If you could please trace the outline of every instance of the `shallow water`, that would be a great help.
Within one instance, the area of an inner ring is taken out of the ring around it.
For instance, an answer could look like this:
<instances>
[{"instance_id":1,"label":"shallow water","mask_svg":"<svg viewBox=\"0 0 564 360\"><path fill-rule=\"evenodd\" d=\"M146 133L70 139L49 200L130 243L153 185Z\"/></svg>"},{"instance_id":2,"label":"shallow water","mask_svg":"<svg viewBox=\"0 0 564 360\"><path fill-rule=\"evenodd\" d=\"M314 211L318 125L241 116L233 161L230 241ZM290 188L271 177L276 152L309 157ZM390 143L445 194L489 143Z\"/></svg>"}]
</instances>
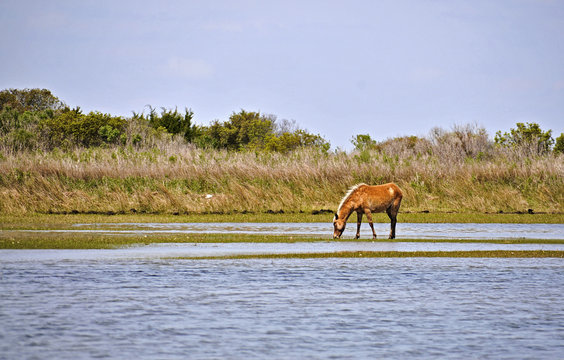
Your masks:
<instances>
[{"instance_id":1,"label":"shallow water","mask_svg":"<svg viewBox=\"0 0 564 360\"><path fill-rule=\"evenodd\" d=\"M291 235L305 235L331 238L333 231L332 223L116 223L101 223L99 224L77 224L67 230L33 230L37 232L94 233L113 234L142 234L146 235L207 233L234 234ZM509 239L520 238L543 239L564 239L564 224L471 224L447 223L437 224L415 223L398 223L396 230L398 238L439 239ZM374 223L375 230L380 238L385 240L388 236L390 227L389 223ZM349 223L342 237L354 237L356 230L356 223ZM373 235L367 223L363 223L361 230L361 237L370 239Z\"/></svg>"},{"instance_id":2,"label":"shallow water","mask_svg":"<svg viewBox=\"0 0 564 360\"><path fill-rule=\"evenodd\" d=\"M221 260L179 260L172 257L353 251L556 250L564 250L564 244L518 244L409 242L408 238L506 239L517 238L564 239L564 226L539 224L398 224L398 234L405 242L350 242L328 241L285 243L178 243L144 245L108 250L0 250L0 359L160 358L175 359L233 359L404 358L561 359L564 352L564 261L555 258L509 259L442 258ZM238 233L331 236L331 224L223 224L80 224L63 231L86 234L94 232L118 236L143 234L149 237L173 233ZM386 237L389 224L374 224L381 239ZM351 223L344 236L354 237L355 226ZM361 237L370 238L370 230L365 223Z\"/></svg>"},{"instance_id":3,"label":"shallow water","mask_svg":"<svg viewBox=\"0 0 564 360\"><path fill-rule=\"evenodd\" d=\"M235 255L270 254L281 254L330 253L346 251L442 251L511 250L515 251L524 250L557 250L564 251L564 244L506 244L484 243L437 243L415 242L356 242L320 241L318 242L275 243L166 243L143 245L114 249L58 250L0 250L0 261L44 261L81 260L132 259L151 259L181 257L205 257Z\"/></svg>"},{"instance_id":4,"label":"shallow water","mask_svg":"<svg viewBox=\"0 0 564 360\"><path fill-rule=\"evenodd\" d=\"M195 359L227 358L232 359L312 359L325 358L348 359L382 358L461 359L561 359L564 352L564 267L561 259L443 259L399 258L379 259L181 260L60 260L0 261L0 359L78 359L82 358Z\"/></svg>"}]
</instances>

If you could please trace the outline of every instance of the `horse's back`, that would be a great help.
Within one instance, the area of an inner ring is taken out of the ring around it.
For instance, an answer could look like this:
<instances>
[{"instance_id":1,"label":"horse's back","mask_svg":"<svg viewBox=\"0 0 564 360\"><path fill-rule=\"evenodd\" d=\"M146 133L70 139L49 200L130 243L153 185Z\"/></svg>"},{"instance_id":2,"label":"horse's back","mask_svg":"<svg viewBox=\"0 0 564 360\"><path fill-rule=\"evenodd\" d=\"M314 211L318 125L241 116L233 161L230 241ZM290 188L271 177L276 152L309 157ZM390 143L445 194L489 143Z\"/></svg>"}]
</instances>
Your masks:
<instances>
[{"instance_id":1,"label":"horse's back","mask_svg":"<svg viewBox=\"0 0 564 360\"><path fill-rule=\"evenodd\" d=\"M400 188L394 183L388 183L380 185L367 185L368 188L366 193L370 193L379 197L385 198L388 197L393 199L398 198L402 198L403 194Z\"/></svg>"},{"instance_id":2,"label":"horse's back","mask_svg":"<svg viewBox=\"0 0 564 360\"><path fill-rule=\"evenodd\" d=\"M362 208L369 208L371 211L380 212L384 211L395 203L400 204L403 195L401 190L395 183L386 183L388 184L376 185L366 185L358 189L359 191L358 205Z\"/></svg>"}]
</instances>

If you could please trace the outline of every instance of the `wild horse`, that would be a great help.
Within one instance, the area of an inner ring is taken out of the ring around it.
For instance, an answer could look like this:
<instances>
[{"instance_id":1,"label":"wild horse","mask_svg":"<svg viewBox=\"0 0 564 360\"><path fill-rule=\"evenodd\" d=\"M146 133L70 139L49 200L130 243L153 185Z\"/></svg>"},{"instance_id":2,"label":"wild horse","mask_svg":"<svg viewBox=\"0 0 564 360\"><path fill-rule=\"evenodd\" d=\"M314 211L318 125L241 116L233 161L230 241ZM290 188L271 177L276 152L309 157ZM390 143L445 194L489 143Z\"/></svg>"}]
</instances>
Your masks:
<instances>
[{"instance_id":1,"label":"wild horse","mask_svg":"<svg viewBox=\"0 0 564 360\"><path fill-rule=\"evenodd\" d=\"M362 219L362 215L365 214L371 227L374 239L377 237L373 226L372 212L386 212L391 220L391 227L389 239L394 239L397 220L397 216L403 195L401 189L393 183L372 186L361 183L354 186L346 193L340 204L333 220L334 230L333 239L340 238L345 228L347 220L353 212L357 211L357 226L356 239L360 238L360 230Z\"/></svg>"}]
</instances>

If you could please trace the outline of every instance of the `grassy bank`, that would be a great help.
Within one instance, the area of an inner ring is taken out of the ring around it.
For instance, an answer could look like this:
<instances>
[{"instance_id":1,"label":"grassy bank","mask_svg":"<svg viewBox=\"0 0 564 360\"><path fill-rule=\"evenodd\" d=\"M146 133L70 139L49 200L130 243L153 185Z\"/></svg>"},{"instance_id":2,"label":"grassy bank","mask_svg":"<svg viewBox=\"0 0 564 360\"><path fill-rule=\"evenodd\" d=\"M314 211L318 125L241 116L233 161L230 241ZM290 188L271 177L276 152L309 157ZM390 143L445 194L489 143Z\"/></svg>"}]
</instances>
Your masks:
<instances>
[{"instance_id":1,"label":"grassy bank","mask_svg":"<svg viewBox=\"0 0 564 360\"><path fill-rule=\"evenodd\" d=\"M189 243L193 244L204 243L234 243L238 242L253 243L283 243L332 241L329 232L327 237L240 234L157 234L153 235L131 234L115 234L111 235L100 233L85 234L53 232L13 231L8 230L0 232L0 249L112 249L120 247L167 243ZM388 240L382 239L377 242L413 242L436 243L455 243L459 242L470 243L526 244L564 244L564 239L557 240L545 239L516 239L494 240L422 239L400 239ZM348 239L342 239L338 241L352 241L373 242L369 237L360 240Z\"/></svg>"},{"instance_id":2,"label":"grassy bank","mask_svg":"<svg viewBox=\"0 0 564 360\"><path fill-rule=\"evenodd\" d=\"M417 258L421 257L430 258L525 258L564 258L564 251L543 251L545 250L519 251L493 250L495 251L426 251L404 252L394 252L390 251L378 252L365 251L351 252L318 253L300 254L274 254L244 255L226 256L210 257L176 258L174 259L197 260L205 259L208 260L234 260L257 259L308 259L331 258L412 258Z\"/></svg>"},{"instance_id":3,"label":"grassy bank","mask_svg":"<svg viewBox=\"0 0 564 360\"><path fill-rule=\"evenodd\" d=\"M170 215L213 214L236 216L247 214L290 213L299 218L321 211L333 212L349 186L361 182L376 184L393 181L403 189L404 197L400 211L406 214L428 211L432 213L535 213L564 214L564 155L524 156L507 152L481 159L467 158L434 152L418 152L401 148L392 156L380 151L322 153L308 148L286 154L262 152L239 152L199 149L189 145L173 145L156 149L139 151L130 147L78 149L66 152L21 152L0 155L0 215L54 214L166 214Z\"/></svg>"}]
</instances>

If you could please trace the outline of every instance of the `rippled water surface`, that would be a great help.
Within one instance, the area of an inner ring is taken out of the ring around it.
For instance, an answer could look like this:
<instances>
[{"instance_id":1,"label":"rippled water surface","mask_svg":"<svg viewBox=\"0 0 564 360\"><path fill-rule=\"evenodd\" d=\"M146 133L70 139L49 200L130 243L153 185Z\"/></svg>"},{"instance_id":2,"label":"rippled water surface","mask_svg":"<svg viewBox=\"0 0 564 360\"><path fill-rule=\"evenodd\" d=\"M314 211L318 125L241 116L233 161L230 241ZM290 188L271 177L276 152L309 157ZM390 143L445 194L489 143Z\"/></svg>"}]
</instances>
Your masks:
<instances>
[{"instance_id":1,"label":"rippled water surface","mask_svg":"<svg viewBox=\"0 0 564 360\"><path fill-rule=\"evenodd\" d=\"M193 359L227 358L232 359L405 358L561 359L564 352L564 267L561 259L396 258L392 259L185 260L128 259L2 261L0 277L0 359L78 359L82 358Z\"/></svg>"},{"instance_id":2,"label":"rippled water surface","mask_svg":"<svg viewBox=\"0 0 564 360\"><path fill-rule=\"evenodd\" d=\"M353 242L327 241L284 243L177 243L143 245L109 250L0 250L0 359L78 359L82 358L195 359L325 359L408 358L561 359L564 352L564 261L555 258L519 259L429 258L357 259L179 260L171 257L352 251L444 251L467 250L564 250L564 244L512 244L474 243L463 240L528 238L541 239L564 239L564 224L409 224L398 224L398 236L407 240L400 242ZM331 224L216 224L77 224L66 230L32 230L37 233L69 232L79 234L99 233L112 236L211 233L236 233L305 235L331 238ZM428 239L463 239L457 243L409 242L409 238ZM381 239L386 237L390 225L378 223L375 227ZM349 224L345 237L353 237L356 224ZM365 223L361 235L366 240L372 234Z\"/></svg>"},{"instance_id":3,"label":"rippled water surface","mask_svg":"<svg viewBox=\"0 0 564 360\"><path fill-rule=\"evenodd\" d=\"M145 234L149 235L162 234L220 233L235 233L273 235L302 235L331 237L333 232L332 223L122 223L118 224L105 223L103 224L75 224L71 230L58 230L65 232L87 233L94 232L109 234ZM564 239L564 224L471 224L449 223L436 224L416 223L397 223L397 238L439 239L444 238L469 239L500 239L523 238L546 239ZM375 229L380 238L387 239L390 228L389 223L374 223ZM347 226L343 237L354 237L356 230L356 222L350 222ZM366 238L371 238L372 234L368 224L364 223L361 228L361 237Z\"/></svg>"}]
</instances>

